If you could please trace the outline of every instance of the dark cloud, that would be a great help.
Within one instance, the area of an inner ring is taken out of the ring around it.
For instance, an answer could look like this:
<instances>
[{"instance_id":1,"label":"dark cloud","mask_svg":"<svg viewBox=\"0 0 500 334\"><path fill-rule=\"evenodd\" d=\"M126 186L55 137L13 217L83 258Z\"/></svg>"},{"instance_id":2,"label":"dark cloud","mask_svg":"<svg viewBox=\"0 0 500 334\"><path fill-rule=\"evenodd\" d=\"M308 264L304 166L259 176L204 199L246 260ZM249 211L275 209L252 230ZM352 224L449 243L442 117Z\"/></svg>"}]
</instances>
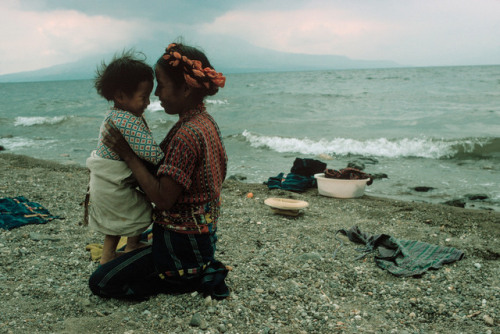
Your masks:
<instances>
[{"instance_id":1,"label":"dark cloud","mask_svg":"<svg viewBox=\"0 0 500 334\"><path fill-rule=\"evenodd\" d=\"M209 22L213 20L218 16L246 2L242 0L221 0L211 1L189 0L170 0L118 1L114 0L110 1L94 0L26 0L22 2L22 7L27 10L41 10L45 11L60 10L75 10L90 15L103 15L121 19L146 19L173 24L177 23L190 24Z\"/></svg>"}]
</instances>

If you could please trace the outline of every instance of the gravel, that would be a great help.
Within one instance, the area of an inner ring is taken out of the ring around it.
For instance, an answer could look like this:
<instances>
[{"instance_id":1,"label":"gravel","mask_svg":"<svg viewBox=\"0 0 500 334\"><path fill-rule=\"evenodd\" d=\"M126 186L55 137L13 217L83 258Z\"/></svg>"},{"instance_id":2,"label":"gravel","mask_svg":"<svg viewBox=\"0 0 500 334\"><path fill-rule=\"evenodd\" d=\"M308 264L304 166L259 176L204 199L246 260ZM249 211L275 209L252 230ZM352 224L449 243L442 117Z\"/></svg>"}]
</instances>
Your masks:
<instances>
[{"instance_id":1,"label":"gravel","mask_svg":"<svg viewBox=\"0 0 500 334\"><path fill-rule=\"evenodd\" d=\"M42 225L29 225L7 231L0 229L0 293L2 304L0 315L0 333L320 333L498 333L500 328L500 212L470 210L441 205L397 201L369 196L347 200L319 196L314 189L301 194L278 190L268 190L265 185L226 181L223 191L223 213L219 225L217 258L233 268L226 279L231 291L231 297L221 301L212 300L197 293L155 296L144 302L133 302L101 298L92 295L88 287L88 278L96 267L85 247L88 243L101 243L103 238L83 225L83 201L88 179L88 172L81 167L63 165L16 155L1 153L0 197L24 196L45 206L55 215L63 217ZM466 252L465 258L419 277L404 278L396 277L376 266L371 256L356 261L358 246L340 235L343 245L334 237L337 230L355 226L370 234L386 233L401 238L454 247ZM296 217L275 214L262 202L269 197L280 197L304 200L311 204Z\"/></svg>"}]
</instances>

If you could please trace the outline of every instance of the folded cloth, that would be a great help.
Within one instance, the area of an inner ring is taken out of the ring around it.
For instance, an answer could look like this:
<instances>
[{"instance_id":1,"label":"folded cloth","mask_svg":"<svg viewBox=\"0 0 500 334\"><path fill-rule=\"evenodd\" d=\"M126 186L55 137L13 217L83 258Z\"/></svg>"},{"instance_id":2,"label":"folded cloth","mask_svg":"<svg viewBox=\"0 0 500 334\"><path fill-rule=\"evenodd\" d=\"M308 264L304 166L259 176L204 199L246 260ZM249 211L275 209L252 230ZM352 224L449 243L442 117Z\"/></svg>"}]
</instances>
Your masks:
<instances>
[{"instance_id":1,"label":"folded cloth","mask_svg":"<svg viewBox=\"0 0 500 334\"><path fill-rule=\"evenodd\" d=\"M13 197L14 198L9 197L0 199L0 228L8 230L28 224L43 224L54 219L61 218L58 216L54 216L44 207L38 203L29 201L28 199L23 196Z\"/></svg>"},{"instance_id":2,"label":"folded cloth","mask_svg":"<svg viewBox=\"0 0 500 334\"><path fill-rule=\"evenodd\" d=\"M94 151L91 156L87 159L86 164L90 171L90 178L89 189L90 197L88 210L89 226L96 231L108 235L135 236L140 234L148 228L151 224L152 206L144 194L137 188L137 184L125 162L116 160L106 159L98 157Z\"/></svg>"},{"instance_id":3,"label":"folded cloth","mask_svg":"<svg viewBox=\"0 0 500 334\"><path fill-rule=\"evenodd\" d=\"M369 180L366 185L371 185L373 181L371 175L360 171L360 170L353 168L346 168L338 170L330 169L326 169L324 170L325 176L326 178L345 179L349 179L353 180L360 179L369 179Z\"/></svg>"},{"instance_id":4,"label":"folded cloth","mask_svg":"<svg viewBox=\"0 0 500 334\"><path fill-rule=\"evenodd\" d=\"M297 174L291 173L285 175L284 173L281 173L276 176L269 178L267 184L269 189L280 189L287 190L295 192L301 192L305 191L310 188L315 187L317 183L316 179L312 176L305 176Z\"/></svg>"},{"instance_id":5,"label":"folded cloth","mask_svg":"<svg viewBox=\"0 0 500 334\"><path fill-rule=\"evenodd\" d=\"M439 269L445 264L461 260L464 256L464 252L452 247L447 247L429 244L424 242L398 239L386 234L372 235L361 232L357 225L348 230L343 229L336 232L346 235L350 241L357 243L363 244L367 247L357 250L364 253L359 258L363 257L370 253L377 251L379 253L375 257L376 264L381 268L387 270L396 276L408 277L421 275L430 269Z\"/></svg>"}]
</instances>

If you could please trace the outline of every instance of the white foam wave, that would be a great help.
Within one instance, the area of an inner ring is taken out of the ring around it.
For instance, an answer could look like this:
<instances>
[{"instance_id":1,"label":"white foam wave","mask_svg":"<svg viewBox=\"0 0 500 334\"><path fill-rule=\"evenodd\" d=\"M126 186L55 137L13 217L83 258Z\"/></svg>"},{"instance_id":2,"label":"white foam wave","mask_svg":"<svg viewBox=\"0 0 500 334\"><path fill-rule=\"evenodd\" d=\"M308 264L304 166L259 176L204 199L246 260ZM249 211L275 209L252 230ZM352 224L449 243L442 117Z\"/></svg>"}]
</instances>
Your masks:
<instances>
[{"instance_id":1,"label":"white foam wave","mask_svg":"<svg viewBox=\"0 0 500 334\"><path fill-rule=\"evenodd\" d=\"M146 110L152 112L164 111L160 101L152 101L149 105ZM206 104L215 105L226 105L230 103L226 100L212 99L206 99L205 102Z\"/></svg>"},{"instance_id":2,"label":"white foam wave","mask_svg":"<svg viewBox=\"0 0 500 334\"><path fill-rule=\"evenodd\" d=\"M38 116L40 117L16 117L15 119L14 126L25 126L44 125L49 124L47 125L52 125L60 123L64 121L67 117L65 116L46 117L42 117Z\"/></svg>"},{"instance_id":3,"label":"white foam wave","mask_svg":"<svg viewBox=\"0 0 500 334\"><path fill-rule=\"evenodd\" d=\"M55 142L55 140L36 140L36 141L32 139L20 137L10 137L8 138L0 138L0 145L1 145L7 150L15 150L26 147L30 148L35 147L41 145L46 145Z\"/></svg>"},{"instance_id":4,"label":"white foam wave","mask_svg":"<svg viewBox=\"0 0 500 334\"><path fill-rule=\"evenodd\" d=\"M148 106L146 110L151 112L155 112L162 111L164 110L162 106L161 107L161 103L158 99L158 101L151 101L151 102Z\"/></svg>"},{"instance_id":5,"label":"white foam wave","mask_svg":"<svg viewBox=\"0 0 500 334\"><path fill-rule=\"evenodd\" d=\"M206 99L205 102L206 104L219 105L225 105L230 103L228 101L224 99L225 100L218 100Z\"/></svg>"},{"instance_id":6,"label":"white foam wave","mask_svg":"<svg viewBox=\"0 0 500 334\"><path fill-rule=\"evenodd\" d=\"M245 130L242 134L252 147L266 147L274 151L282 153L286 152L315 155L324 154L339 155L343 156L348 154L370 156L374 156L394 158L401 157L416 157L437 159L440 158L454 156L457 152L456 145L461 143L458 141L449 141L435 140L427 138L406 138L391 140L384 138L380 138L365 140L358 140L346 138L336 138L328 140L324 139L318 140L291 138L286 138L275 136L265 136L257 135Z\"/></svg>"}]
</instances>

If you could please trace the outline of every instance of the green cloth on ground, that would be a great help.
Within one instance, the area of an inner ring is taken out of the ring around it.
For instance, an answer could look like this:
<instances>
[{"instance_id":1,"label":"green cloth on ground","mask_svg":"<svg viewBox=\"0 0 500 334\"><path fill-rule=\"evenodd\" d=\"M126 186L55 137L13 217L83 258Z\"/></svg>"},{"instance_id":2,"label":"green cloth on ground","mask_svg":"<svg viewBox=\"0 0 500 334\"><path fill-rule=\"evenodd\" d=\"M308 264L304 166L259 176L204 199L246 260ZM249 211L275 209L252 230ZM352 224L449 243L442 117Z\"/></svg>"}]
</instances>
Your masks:
<instances>
[{"instance_id":1,"label":"green cloth on ground","mask_svg":"<svg viewBox=\"0 0 500 334\"><path fill-rule=\"evenodd\" d=\"M447 247L416 241L398 239L386 234L372 235L361 232L357 225L348 230L343 229L336 232L346 235L352 242L364 244L366 247L357 251L365 253L358 258L365 257L368 253L377 252L375 259L376 264L381 268L387 270L396 276L407 277L421 275L430 269L439 269L445 264L461 260L464 256L464 252L452 247Z\"/></svg>"},{"instance_id":2,"label":"green cloth on ground","mask_svg":"<svg viewBox=\"0 0 500 334\"><path fill-rule=\"evenodd\" d=\"M8 230L29 224L44 224L54 219L60 219L61 217L52 215L43 205L29 200L23 196L19 196L13 197L0 198L0 228Z\"/></svg>"}]
</instances>

